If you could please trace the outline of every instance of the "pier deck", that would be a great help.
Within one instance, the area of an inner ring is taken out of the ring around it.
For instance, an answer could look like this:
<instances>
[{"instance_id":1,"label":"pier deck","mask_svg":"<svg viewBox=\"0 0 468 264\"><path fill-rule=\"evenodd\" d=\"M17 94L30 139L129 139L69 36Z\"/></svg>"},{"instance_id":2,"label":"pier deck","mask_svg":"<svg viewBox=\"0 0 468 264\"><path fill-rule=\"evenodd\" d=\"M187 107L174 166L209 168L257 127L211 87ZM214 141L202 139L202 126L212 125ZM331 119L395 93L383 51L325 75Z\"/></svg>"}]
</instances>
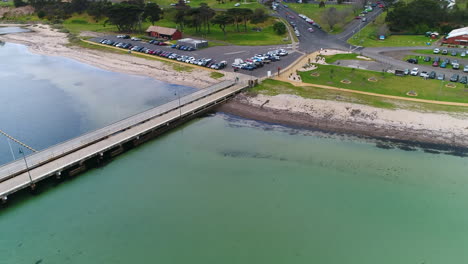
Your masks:
<instances>
[{"instance_id":1,"label":"pier deck","mask_svg":"<svg viewBox=\"0 0 468 264\"><path fill-rule=\"evenodd\" d=\"M38 182L53 175L57 175L62 171L104 153L127 142L137 139L141 136L184 118L205 110L222 102L243 89L247 86L229 81L225 81L215 85L180 98L180 109L178 99L122 120L103 128L86 134L30 155L27 159L30 174L34 183ZM10 194L27 187L31 184L24 160L20 159L0 167L0 198L4 199Z\"/></svg>"}]
</instances>

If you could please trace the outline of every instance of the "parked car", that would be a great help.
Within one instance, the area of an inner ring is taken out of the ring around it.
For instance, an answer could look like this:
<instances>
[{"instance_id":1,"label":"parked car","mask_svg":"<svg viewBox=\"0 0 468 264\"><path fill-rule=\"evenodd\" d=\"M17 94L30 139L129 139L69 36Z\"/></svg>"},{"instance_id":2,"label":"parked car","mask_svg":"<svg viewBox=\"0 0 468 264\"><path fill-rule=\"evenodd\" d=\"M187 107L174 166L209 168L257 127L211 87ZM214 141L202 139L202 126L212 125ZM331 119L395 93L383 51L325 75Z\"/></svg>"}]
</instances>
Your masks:
<instances>
[{"instance_id":1,"label":"parked car","mask_svg":"<svg viewBox=\"0 0 468 264\"><path fill-rule=\"evenodd\" d=\"M439 54L440 53L440 49L439 48L435 48L433 51L434 54Z\"/></svg>"},{"instance_id":2,"label":"parked car","mask_svg":"<svg viewBox=\"0 0 468 264\"><path fill-rule=\"evenodd\" d=\"M314 32L313 28L308 28L307 31L312 33L313 32Z\"/></svg>"},{"instance_id":3,"label":"parked car","mask_svg":"<svg viewBox=\"0 0 468 264\"><path fill-rule=\"evenodd\" d=\"M418 59L415 58L411 58L406 60L408 61L406 62L414 64L418 64Z\"/></svg>"},{"instance_id":4,"label":"parked car","mask_svg":"<svg viewBox=\"0 0 468 264\"><path fill-rule=\"evenodd\" d=\"M468 72L468 65L465 65L463 70L464 72Z\"/></svg>"},{"instance_id":5,"label":"parked car","mask_svg":"<svg viewBox=\"0 0 468 264\"><path fill-rule=\"evenodd\" d=\"M417 76L419 72L419 69L417 68L413 68L410 73L412 76Z\"/></svg>"},{"instance_id":6,"label":"parked car","mask_svg":"<svg viewBox=\"0 0 468 264\"><path fill-rule=\"evenodd\" d=\"M240 6L240 3L237 3L233 6L238 7Z\"/></svg>"},{"instance_id":7,"label":"parked car","mask_svg":"<svg viewBox=\"0 0 468 264\"><path fill-rule=\"evenodd\" d=\"M430 62L431 61L431 57L430 56L426 56L424 59L424 62Z\"/></svg>"},{"instance_id":8,"label":"parked car","mask_svg":"<svg viewBox=\"0 0 468 264\"><path fill-rule=\"evenodd\" d=\"M446 68L447 67L447 63L445 61L441 63L440 66L442 68Z\"/></svg>"},{"instance_id":9,"label":"parked car","mask_svg":"<svg viewBox=\"0 0 468 264\"><path fill-rule=\"evenodd\" d=\"M428 71L422 71L419 76L424 78L428 78L429 76L430 75L426 72Z\"/></svg>"},{"instance_id":10,"label":"parked car","mask_svg":"<svg viewBox=\"0 0 468 264\"><path fill-rule=\"evenodd\" d=\"M437 80L445 80L445 74L443 73L441 73L437 75Z\"/></svg>"},{"instance_id":11,"label":"parked car","mask_svg":"<svg viewBox=\"0 0 468 264\"><path fill-rule=\"evenodd\" d=\"M440 62L440 57L434 57L434 61L439 62Z\"/></svg>"},{"instance_id":12,"label":"parked car","mask_svg":"<svg viewBox=\"0 0 468 264\"><path fill-rule=\"evenodd\" d=\"M436 77L436 72L435 71L431 71L431 72L428 77L431 79L435 79Z\"/></svg>"},{"instance_id":13,"label":"parked car","mask_svg":"<svg viewBox=\"0 0 468 264\"><path fill-rule=\"evenodd\" d=\"M442 52L443 55L447 55L448 54L448 50L447 49L443 49Z\"/></svg>"},{"instance_id":14,"label":"parked car","mask_svg":"<svg viewBox=\"0 0 468 264\"><path fill-rule=\"evenodd\" d=\"M131 40L136 41L141 41L141 39L136 37L132 37Z\"/></svg>"},{"instance_id":15,"label":"parked car","mask_svg":"<svg viewBox=\"0 0 468 264\"><path fill-rule=\"evenodd\" d=\"M444 61L446 64L450 64L451 63L450 59L446 58L445 57Z\"/></svg>"},{"instance_id":16,"label":"parked car","mask_svg":"<svg viewBox=\"0 0 468 264\"><path fill-rule=\"evenodd\" d=\"M434 67L438 67L439 66L439 62L435 61L432 63L433 68Z\"/></svg>"},{"instance_id":17,"label":"parked car","mask_svg":"<svg viewBox=\"0 0 468 264\"><path fill-rule=\"evenodd\" d=\"M455 62L452 62L452 69L457 70L461 67L460 66L459 63Z\"/></svg>"},{"instance_id":18,"label":"parked car","mask_svg":"<svg viewBox=\"0 0 468 264\"><path fill-rule=\"evenodd\" d=\"M457 54L458 54L456 50L452 50L451 52L451 56L457 56Z\"/></svg>"},{"instance_id":19,"label":"parked car","mask_svg":"<svg viewBox=\"0 0 468 264\"><path fill-rule=\"evenodd\" d=\"M459 75L457 74L453 74L450 79L451 82L458 82L459 78Z\"/></svg>"},{"instance_id":20,"label":"parked car","mask_svg":"<svg viewBox=\"0 0 468 264\"><path fill-rule=\"evenodd\" d=\"M460 78L459 82L463 84L467 84L468 82L468 77L466 76L464 76Z\"/></svg>"},{"instance_id":21,"label":"parked car","mask_svg":"<svg viewBox=\"0 0 468 264\"><path fill-rule=\"evenodd\" d=\"M366 22L367 20L367 18L365 17L364 18L363 17L361 21L363 22Z\"/></svg>"},{"instance_id":22,"label":"parked car","mask_svg":"<svg viewBox=\"0 0 468 264\"><path fill-rule=\"evenodd\" d=\"M464 51L460 53L461 58L462 57L466 57L466 52Z\"/></svg>"}]
</instances>

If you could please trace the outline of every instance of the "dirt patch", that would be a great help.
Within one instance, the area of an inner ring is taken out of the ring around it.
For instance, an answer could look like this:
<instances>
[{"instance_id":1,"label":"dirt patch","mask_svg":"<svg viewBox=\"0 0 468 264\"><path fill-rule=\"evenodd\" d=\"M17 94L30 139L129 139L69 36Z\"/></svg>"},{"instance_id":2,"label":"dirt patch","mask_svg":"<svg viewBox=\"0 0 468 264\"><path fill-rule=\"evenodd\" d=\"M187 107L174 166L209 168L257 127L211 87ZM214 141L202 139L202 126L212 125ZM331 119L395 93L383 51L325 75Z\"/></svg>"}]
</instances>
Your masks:
<instances>
[{"instance_id":1,"label":"dirt patch","mask_svg":"<svg viewBox=\"0 0 468 264\"><path fill-rule=\"evenodd\" d=\"M369 79L368 77L368 81L373 82L377 82L378 80L378 79L374 77L370 77Z\"/></svg>"},{"instance_id":2,"label":"dirt patch","mask_svg":"<svg viewBox=\"0 0 468 264\"><path fill-rule=\"evenodd\" d=\"M351 81L347 79L344 79L339 82L346 84L350 84L351 82Z\"/></svg>"},{"instance_id":3,"label":"dirt patch","mask_svg":"<svg viewBox=\"0 0 468 264\"><path fill-rule=\"evenodd\" d=\"M408 91L410 92L406 93L406 95L415 97L418 96L418 93L414 91Z\"/></svg>"},{"instance_id":4,"label":"dirt patch","mask_svg":"<svg viewBox=\"0 0 468 264\"><path fill-rule=\"evenodd\" d=\"M0 18L7 19L9 19L14 18L19 16L30 15L34 13L35 11L35 9L31 6L26 6L17 8L9 7L0 7Z\"/></svg>"}]
</instances>

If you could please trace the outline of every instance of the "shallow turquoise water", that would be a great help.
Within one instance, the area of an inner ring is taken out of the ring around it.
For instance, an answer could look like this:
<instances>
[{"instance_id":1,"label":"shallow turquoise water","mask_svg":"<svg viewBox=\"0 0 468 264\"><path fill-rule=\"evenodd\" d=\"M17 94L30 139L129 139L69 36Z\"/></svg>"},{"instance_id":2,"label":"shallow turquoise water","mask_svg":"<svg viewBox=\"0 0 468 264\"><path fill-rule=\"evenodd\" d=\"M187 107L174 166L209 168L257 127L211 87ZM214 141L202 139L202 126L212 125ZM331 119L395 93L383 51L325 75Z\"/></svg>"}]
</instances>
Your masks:
<instances>
[{"instance_id":1,"label":"shallow turquoise water","mask_svg":"<svg viewBox=\"0 0 468 264\"><path fill-rule=\"evenodd\" d=\"M195 91L195 88L169 84L146 77L122 74L107 71L66 58L31 54L24 45L7 43L0 47L0 129L29 145L35 149L40 150L83 134L145 110L162 104L169 101L177 99L176 93L183 95ZM13 154L5 137L0 136L0 165L19 158L17 145L12 144ZM11 32L18 29L12 28L0 28L0 32L5 31Z\"/></svg>"},{"instance_id":2,"label":"shallow turquoise water","mask_svg":"<svg viewBox=\"0 0 468 264\"><path fill-rule=\"evenodd\" d=\"M421 151L383 150L375 147L375 142L253 122L221 114L197 119L186 125L121 156L103 168L93 170L38 195L15 203L0 212L0 263L90 263L270 263L346 263L351 264L392 263L466 263L468 259L468 196L467 159L453 156L430 154Z\"/></svg>"}]
</instances>

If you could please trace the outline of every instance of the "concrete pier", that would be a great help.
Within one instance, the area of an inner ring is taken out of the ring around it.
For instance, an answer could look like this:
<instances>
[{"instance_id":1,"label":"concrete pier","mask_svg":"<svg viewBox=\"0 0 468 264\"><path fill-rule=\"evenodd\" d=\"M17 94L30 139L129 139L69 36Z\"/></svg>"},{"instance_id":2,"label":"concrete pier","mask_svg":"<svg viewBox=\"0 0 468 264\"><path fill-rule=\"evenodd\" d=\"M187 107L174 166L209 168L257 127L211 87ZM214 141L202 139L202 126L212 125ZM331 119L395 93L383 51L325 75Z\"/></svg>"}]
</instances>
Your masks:
<instances>
[{"instance_id":1,"label":"concrete pier","mask_svg":"<svg viewBox=\"0 0 468 264\"><path fill-rule=\"evenodd\" d=\"M29 177L28 170L23 159L15 161L0 167L0 201L4 202L8 201L8 196L52 176L59 178L73 176L83 172L90 168L97 166L101 163L116 156L133 147L137 146L166 131L225 101L248 86L229 81L225 81L210 87L180 98L180 107L178 99L122 120L103 128L86 134L30 155L26 157L31 178Z\"/></svg>"}]
</instances>

